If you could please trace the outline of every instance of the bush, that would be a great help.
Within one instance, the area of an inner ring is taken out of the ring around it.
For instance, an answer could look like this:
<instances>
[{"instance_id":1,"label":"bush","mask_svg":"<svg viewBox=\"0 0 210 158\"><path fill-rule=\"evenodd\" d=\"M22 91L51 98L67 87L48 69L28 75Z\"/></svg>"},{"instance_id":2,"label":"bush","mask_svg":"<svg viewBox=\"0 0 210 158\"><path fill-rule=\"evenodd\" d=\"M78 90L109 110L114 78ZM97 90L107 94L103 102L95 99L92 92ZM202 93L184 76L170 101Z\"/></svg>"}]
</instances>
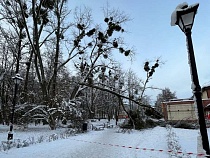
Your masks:
<instances>
[{"instance_id":1,"label":"bush","mask_svg":"<svg viewBox=\"0 0 210 158\"><path fill-rule=\"evenodd\" d=\"M157 126L159 124L151 119L147 119L145 124L147 128L152 128Z\"/></svg>"},{"instance_id":2,"label":"bush","mask_svg":"<svg viewBox=\"0 0 210 158\"><path fill-rule=\"evenodd\" d=\"M161 114L153 108L147 108L145 111L145 115L149 116L150 117L155 119L159 119L163 118L162 114Z\"/></svg>"},{"instance_id":3,"label":"bush","mask_svg":"<svg viewBox=\"0 0 210 158\"><path fill-rule=\"evenodd\" d=\"M158 125L158 123L149 118L147 119L143 119L141 115L140 115L141 113L137 110L135 111L130 111L130 113L132 120L131 119L128 121L128 125L133 126L133 122L135 126L135 129L139 130L142 129L148 128L152 128ZM133 120L134 122L131 121Z\"/></svg>"},{"instance_id":4,"label":"bush","mask_svg":"<svg viewBox=\"0 0 210 158\"><path fill-rule=\"evenodd\" d=\"M186 122L181 121L177 123L173 126L176 128L190 129L195 129L196 128L194 124Z\"/></svg>"}]
</instances>

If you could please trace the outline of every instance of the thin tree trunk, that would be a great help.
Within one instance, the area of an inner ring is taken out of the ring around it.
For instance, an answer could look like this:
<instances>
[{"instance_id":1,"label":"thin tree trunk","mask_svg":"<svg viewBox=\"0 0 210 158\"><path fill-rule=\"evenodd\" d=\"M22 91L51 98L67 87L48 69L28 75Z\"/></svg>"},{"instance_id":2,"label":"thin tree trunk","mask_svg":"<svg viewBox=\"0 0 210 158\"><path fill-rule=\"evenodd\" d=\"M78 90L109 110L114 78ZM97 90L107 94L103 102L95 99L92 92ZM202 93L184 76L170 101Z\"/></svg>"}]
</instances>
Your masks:
<instances>
[{"instance_id":1,"label":"thin tree trunk","mask_svg":"<svg viewBox=\"0 0 210 158\"><path fill-rule=\"evenodd\" d=\"M29 74L32 60L33 56L33 51L31 51L30 54L29 61L25 64L27 64L26 71L25 79L24 86L24 102L28 102L28 88Z\"/></svg>"}]
</instances>

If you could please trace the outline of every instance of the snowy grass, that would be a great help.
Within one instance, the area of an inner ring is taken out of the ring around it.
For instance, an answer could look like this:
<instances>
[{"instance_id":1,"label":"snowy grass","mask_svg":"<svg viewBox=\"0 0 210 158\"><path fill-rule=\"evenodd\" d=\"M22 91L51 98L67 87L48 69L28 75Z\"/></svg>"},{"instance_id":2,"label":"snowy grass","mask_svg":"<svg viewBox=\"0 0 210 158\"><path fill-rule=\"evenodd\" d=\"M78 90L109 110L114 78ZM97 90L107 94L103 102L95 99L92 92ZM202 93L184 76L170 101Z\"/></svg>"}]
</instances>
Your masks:
<instances>
[{"instance_id":1,"label":"snowy grass","mask_svg":"<svg viewBox=\"0 0 210 158\"><path fill-rule=\"evenodd\" d=\"M71 129L63 128L58 128L55 130L50 130L49 126L47 125L36 125L36 126L31 124L31 125L28 126L28 128L21 128L17 126L14 126L14 130L13 134L14 138L13 141L7 141L7 135L9 128L9 126L6 126L0 125L0 140L1 142L0 147L0 151L3 151L8 150L12 148L18 148L27 147L30 145L45 142L49 142L54 141L58 139L66 139L66 138L75 134L75 130Z\"/></svg>"},{"instance_id":2,"label":"snowy grass","mask_svg":"<svg viewBox=\"0 0 210 158\"><path fill-rule=\"evenodd\" d=\"M110 157L121 158L194 158L199 154L197 151L197 139L199 130L192 130L173 128L169 126L167 128L161 127L156 127L152 129L147 129L140 131L132 130L132 132L118 133L119 129L117 127L111 128L104 128L104 130L97 131L93 131L89 129L87 133L83 133L74 135L65 128L59 128L54 131L50 130L48 126L39 125L35 126L30 124L29 128L24 130L20 129L16 129L14 135L14 139L16 142L15 147L11 145L11 149L9 150L1 145L0 157L9 158L18 157L22 158L26 157L31 158L39 157L48 158L46 157L55 158L61 157L64 158L106 158ZM5 142L7 138L7 132L10 127L0 125L0 142ZM100 120L102 121L90 122L93 126L102 125L108 121ZM116 122L112 122L113 126ZM208 128L208 133L210 132Z\"/></svg>"},{"instance_id":3,"label":"snowy grass","mask_svg":"<svg viewBox=\"0 0 210 158\"><path fill-rule=\"evenodd\" d=\"M190 155L185 153L187 152L186 151L182 149L181 145L180 145L178 136L176 134L170 125L167 125L166 128L168 131L167 139L168 147L168 151L170 151L169 153L170 157L185 158L190 158ZM179 153L180 152L182 153Z\"/></svg>"}]
</instances>

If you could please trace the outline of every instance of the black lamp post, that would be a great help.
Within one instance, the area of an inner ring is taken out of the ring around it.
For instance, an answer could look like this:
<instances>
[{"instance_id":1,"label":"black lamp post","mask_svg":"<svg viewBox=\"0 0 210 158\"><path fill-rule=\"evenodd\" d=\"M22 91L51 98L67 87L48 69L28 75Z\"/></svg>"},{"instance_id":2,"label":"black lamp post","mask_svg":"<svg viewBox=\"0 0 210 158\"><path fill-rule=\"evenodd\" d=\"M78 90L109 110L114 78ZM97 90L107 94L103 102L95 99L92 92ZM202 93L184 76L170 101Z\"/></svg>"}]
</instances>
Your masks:
<instances>
[{"instance_id":1,"label":"black lamp post","mask_svg":"<svg viewBox=\"0 0 210 158\"><path fill-rule=\"evenodd\" d=\"M21 78L19 74L16 74L16 76L11 78L14 80L15 84L14 95L12 109L10 124L10 129L8 133L8 138L6 139L11 140L13 139L13 130L14 116L16 101L17 96L18 86L23 79Z\"/></svg>"},{"instance_id":2,"label":"black lamp post","mask_svg":"<svg viewBox=\"0 0 210 158\"><path fill-rule=\"evenodd\" d=\"M199 5L198 3L190 6L189 7L187 3L183 3L183 4L178 5L176 9L172 14L171 19L171 26L178 25L185 34L186 36L187 45L189 62L191 73L192 85L192 89L194 96L195 103L197 104L198 116L199 123L200 127L200 133L201 133L203 149L205 150L207 155L210 155L209 144L207 132L205 119L204 114L202 99L202 95L201 88L199 84L199 82L196 65L193 47L191 35L191 31L194 21L195 15L197 11Z\"/></svg>"}]
</instances>

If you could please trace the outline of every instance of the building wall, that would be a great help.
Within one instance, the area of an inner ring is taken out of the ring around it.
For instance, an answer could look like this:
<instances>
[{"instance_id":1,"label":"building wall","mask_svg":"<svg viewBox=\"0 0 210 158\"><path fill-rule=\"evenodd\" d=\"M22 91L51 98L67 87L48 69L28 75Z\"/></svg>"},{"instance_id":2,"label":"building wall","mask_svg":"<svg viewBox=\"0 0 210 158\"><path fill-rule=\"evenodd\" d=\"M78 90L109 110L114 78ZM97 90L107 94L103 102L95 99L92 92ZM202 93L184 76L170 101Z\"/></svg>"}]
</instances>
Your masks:
<instances>
[{"instance_id":1,"label":"building wall","mask_svg":"<svg viewBox=\"0 0 210 158\"><path fill-rule=\"evenodd\" d=\"M172 100L167 102L163 102L162 105L162 111L164 115L165 120L168 121L188 120L193 120L191 121L197 120L197 107L194 103L194 100L189 99L189 100L178 99L176 100ZM210 114L210 86L206 87L205 86L202 90L202 99L204 110L204 114L205 116L209 114ZM205 108L206 107L208 108Z\"/></svg>"},{"instance_id":2,"label":"building wall","mask_svg":"<svg viewBox=\"0 0 210 158\"><path fill-rule=\"evenodd\" d=\"M207 98L210 98L210 89L208 89L206 90L207 94Z\"/></svg>"},{"instance_id":3,"label":"building wall","mask_svg":"<svg viewBox=\"0 0 210 158\"><path fill-rule=\"evenodd\" d=\"M194 104L194 100L181 100L177 99L179 100L174 100L167 102L163 102L162 104L162 108L165 120L168 121L188 120L192 121L196 120L197 116L197 113L196 115L195 110L197 110Z\"/></svg>"},{"instance_id":4,"label":"building wall","mask_svg":"<svg viewBox=\"0 0 210 158\"><path fill-rule=\"evenodd\" d=\"M210 97L210 86L205 86L207 87L203 87L202 90L202 98L205 99L209 99Z\"/></svg>"},{"instance_id":5,"label":"building wall","mask_svg":"<svg viewBox=\"0 0 210 158\"><path fill-rule=\"evenodd\" d=\"M202 92L202 99L207 99L208 98L208 94L207 91L203 91L205 92Z\"/></svg>"},{"instance_id":6,"label":"building wall","mask_svg":"<svg viewBox=\"0 0 210 158\"><path fill-rule=\"evenodd\" d=\"M168 120L172 121L181 120L196 120L197 118L196 114L195 113L195 108L194 104L189 104L189 103L187 104L178 104L170 105L170 104L167 106Z\"/></svg>"}]
</instances>

